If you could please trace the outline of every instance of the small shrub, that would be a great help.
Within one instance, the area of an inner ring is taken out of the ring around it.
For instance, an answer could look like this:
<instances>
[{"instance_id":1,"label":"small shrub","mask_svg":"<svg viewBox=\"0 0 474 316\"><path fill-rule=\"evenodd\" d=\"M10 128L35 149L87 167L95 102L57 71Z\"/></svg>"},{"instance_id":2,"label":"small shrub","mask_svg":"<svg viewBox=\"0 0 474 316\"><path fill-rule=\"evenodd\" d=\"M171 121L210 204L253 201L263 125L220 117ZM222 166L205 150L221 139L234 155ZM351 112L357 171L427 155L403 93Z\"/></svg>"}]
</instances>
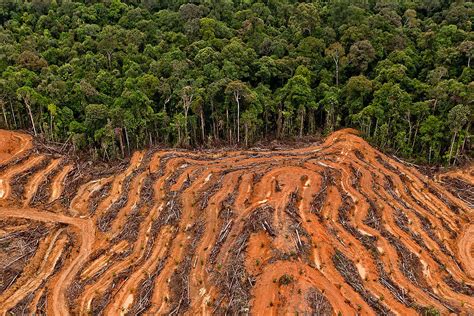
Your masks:
<instances>
[{"instance_id":1,"label":"small shrub","mask_svg":"<svg viewBox=\"0 0 474 316\"><path fill-rule=\"evenodd\" d=\"M423 313L423 316L440 316L440 312L434 307L431 306L431 307L426 308Z\"/></svg>"},{"instance_id":2,"label":"small shrub","mask_svg":"<svg viewBox=\"0 0 474 316\"><path fill-rule=\"evenodd\" d=\"M286 274L285 274L281 276L278 281L279 285L287 285L293 282L294 280L293 276Z\"/></svg>"}]
</instances>

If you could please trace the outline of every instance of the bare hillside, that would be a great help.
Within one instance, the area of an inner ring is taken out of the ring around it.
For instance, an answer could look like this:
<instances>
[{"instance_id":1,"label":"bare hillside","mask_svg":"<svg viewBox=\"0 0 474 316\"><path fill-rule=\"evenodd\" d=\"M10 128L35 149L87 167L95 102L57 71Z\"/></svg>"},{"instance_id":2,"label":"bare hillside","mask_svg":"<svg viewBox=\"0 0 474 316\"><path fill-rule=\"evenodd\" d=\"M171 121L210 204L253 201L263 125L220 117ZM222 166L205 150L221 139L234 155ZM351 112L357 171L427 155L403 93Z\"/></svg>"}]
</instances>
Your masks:
<instances>
[{"instance_id":1,"label":"bare hillside","mask_svg":"<svg viewBox=\"0 0 474 316\"><path fill-rule=\"evenodd\" d=\"M448 175L432 181L413 169L378 152L351 130L334 132L319 146L283 151L198 152L174 151L156 151L136 152L127 164L109 167L88 163L72 163L66 158L34 149L30 137L0 130L0 309L3 314L92 315L187 314L241 314L270 315L312 313L319 315L392 315L412 315L437 310L443 315L451 313L466 315L474 313L474 214L470 204L472 193L444 189ZM472 173L463 173L464 188L474 183Z\"/></svg>"}]
</instances>

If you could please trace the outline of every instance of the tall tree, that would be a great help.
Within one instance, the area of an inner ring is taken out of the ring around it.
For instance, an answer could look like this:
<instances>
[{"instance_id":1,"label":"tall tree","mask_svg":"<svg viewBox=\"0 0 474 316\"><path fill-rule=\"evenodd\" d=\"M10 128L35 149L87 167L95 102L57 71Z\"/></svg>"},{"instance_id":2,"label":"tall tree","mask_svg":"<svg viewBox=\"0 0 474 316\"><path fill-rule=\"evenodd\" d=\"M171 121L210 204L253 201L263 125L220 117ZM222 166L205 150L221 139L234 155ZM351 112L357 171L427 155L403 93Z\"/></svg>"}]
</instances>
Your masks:
<instances>
[{"instance_id":1,"label":"tall tree","mask_svg":"<svg viewBox=\"0 0 474 316\"><path fill-rule=\"evenodd\" d=\"M461 104L458 104L451 109L448 114L448 120L451 130L452 135L450 148L448 158L448 162L451 163L452 156L456 141L459 133L463 128L469 121L471 119L471 115L469 106ZM457 159L457 153L455 159ZM458 152L456 149L456 153Z\"/></svg>"},{"instance_id":2,"label":"tall tree","mask_svg":"<svg viewBox=\"0 0 474 316\"><path fill-rule=\"evenodd\" d=\"M225 92L226 94L231 96L233 101L236 105L237 109L237 126L236 130L237 138L237 143L240 143L240 120L241 102L242 100L248 102L254 98L248 85L243 82L239 80L233 80L235 81L230 81L227 85Z\"/></svg>"},{"instance_id":3,"label":"tall tree","mask_svg":"<svg viewBox=\"0 0 474 316\"><path fill-rule=\"evenodd\" d=\"M189 145L188 121L188 116L189 110L191 107L195 94L195 90L192 86L188 85L183 87L180 91L181 104L183 108L184 112L184 143L185 145Z\"/></svg>"},{"instance_id":4,"label":"tall tree","mask_svg":"<svg viewBox=\"0 0 474 316\"><path fill-rule=\"evenodd\" d=\"M334 63L335 65L335 76L336 86L339 86L339 68L341 59L344 58L345 53L343 47L340 43L336 42L337 43L332 43L325 51L326 56L330 57Z\"/></svg>"},{"instance_id":5,"label":"tall tree","mask_svg":"<svg viewBox=\"0 0 474 316\"><path fill-rule=\"evenodd\" d=\"M287 118L291 117L295 110L297 112L299 127L299 137L303 136L305 117L308 108L316 108L315 97L311 88L308 76L303 74L308 70L303 67L298 69L297 74L288 80L287 84L282 88L281 92L287 115ZM286 125L291 124L287 120Z\"/></svg>"},{"instance_id":6,"label":"tall tree","mask_svg":"<svg viewBox=\"0 0 474 316\"><path fill-rule=\"evenodd\" d=\"M39 99L40 95L32 88L27 86L25 86L18 89L17 92L18 99L22 100L26 106L27 110L35 136L37 136L38 135L32 109L33 104L39 101Z\"/></svg>"}]
</instances>

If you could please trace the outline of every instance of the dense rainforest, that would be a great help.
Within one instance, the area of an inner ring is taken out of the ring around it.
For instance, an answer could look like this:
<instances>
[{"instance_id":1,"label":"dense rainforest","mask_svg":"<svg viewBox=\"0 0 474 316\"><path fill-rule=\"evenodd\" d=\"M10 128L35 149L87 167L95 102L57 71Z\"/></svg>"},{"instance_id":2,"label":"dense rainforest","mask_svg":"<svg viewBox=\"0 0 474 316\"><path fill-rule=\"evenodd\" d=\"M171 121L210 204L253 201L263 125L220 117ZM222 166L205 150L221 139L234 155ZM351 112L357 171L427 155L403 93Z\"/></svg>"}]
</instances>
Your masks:
<instances>
[{"instance_id":1,"label":"dense rainforest","mask_svg":"<svg viewBox=\"0 0 474 316\"><path fill-rule=\"evenodd\" d=\"M3 0L0 4L0 128L27 129L51 142L72 144L75 149L89 151L93 156L108 159L126 156L134 149L160 144L169 146L202 147L217 145L249 146L260 140L294 138L332 131L342 127L356 127L374 144L380 148L420 162L453 164L470 154L474 88L471 61L474 54L474 38L472 30L474 3L466 1L421 0L309 1L275 0L258 1L204 0L187 1L177 0L107 1L37 0L27 1Z\"/></svg>"}]
</instances>

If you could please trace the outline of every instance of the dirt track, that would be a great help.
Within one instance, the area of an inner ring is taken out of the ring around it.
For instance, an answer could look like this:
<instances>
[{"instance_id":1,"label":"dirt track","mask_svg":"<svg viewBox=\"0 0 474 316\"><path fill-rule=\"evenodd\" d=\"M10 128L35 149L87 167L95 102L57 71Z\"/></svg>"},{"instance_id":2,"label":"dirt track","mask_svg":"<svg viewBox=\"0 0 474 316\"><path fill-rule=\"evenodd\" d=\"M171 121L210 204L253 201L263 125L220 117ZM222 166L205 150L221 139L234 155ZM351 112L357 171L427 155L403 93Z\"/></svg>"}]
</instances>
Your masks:
<instances>
[{"instance_id":1,"label":"dirt track","mask_svg":"<svg viewBox=\"0 0 474 316\"><path fill-rule=\"evenodd\" d=\"M2 314L94 315L181 314L243 314L275 315L302 313L322 315L385 315L389 314L416 315L434 307L443 315L452 313L466 315L474 314L474 212L469 203L473 178L462 176L461 193L442 187L448 177L457 179L456 174L442 175L433 182L414 169L383 155L357 136L355 131L346 129L332 134L321 145L285 151L196 152L174 151L151 151L135 153L128 164L97 171L92 164L73 165L60 158L30 151L31 138L22 134L0 131L0 158L0 308Z\"/></svg>"}]
</instances>

